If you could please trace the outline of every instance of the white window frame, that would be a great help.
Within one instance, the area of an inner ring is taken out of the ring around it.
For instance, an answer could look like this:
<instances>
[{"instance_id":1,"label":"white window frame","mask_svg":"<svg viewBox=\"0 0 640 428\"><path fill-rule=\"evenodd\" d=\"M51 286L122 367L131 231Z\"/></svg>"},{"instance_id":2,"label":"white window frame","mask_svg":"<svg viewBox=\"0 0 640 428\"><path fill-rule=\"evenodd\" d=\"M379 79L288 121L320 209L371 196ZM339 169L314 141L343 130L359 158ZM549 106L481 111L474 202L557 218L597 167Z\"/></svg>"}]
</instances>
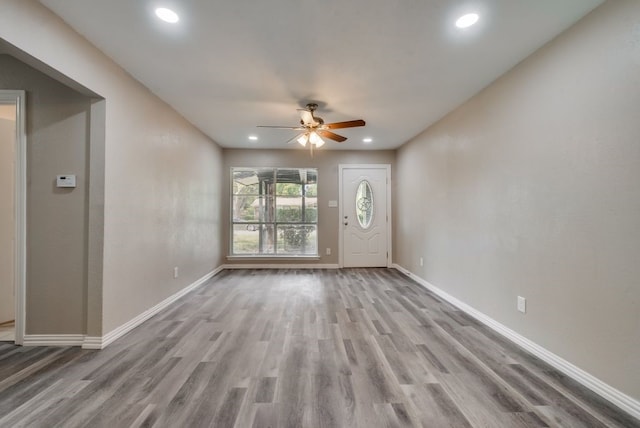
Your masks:
<instances>
[{"instance_id":1,"label":"white window frame","mask_svg":"<svg viewBox=\"0 0 640 428\"><path fill-rule=\"evenodd\" d=\"M248 170L252 169L261 170L269 169L273 170L275 179L274 184L277 184L277 176L276 172L279 170L311 170L315 172L316 176L316 201L318 201L319 189L318 168L308 167L292 167L248 166L236 166L230 168L229 175L230 179L229 186L229 232L228 253L227 258L232 259L250 258L273 259L319 259L319 220L318 222L320 204L317 204L317 212L315 221L311 222L286 222L274 220L269 222L263 221L248 222L244 221L234 221L234 193L233 189L234 183L234 170ZM252 224L263 224L272 225L274 229L274 253L234 253L234 225L250 225ZM278 254L278 238L277 233L279 225L313 225L316 229L316 237L315 241L316 247L314 253L296 254L286 253L282 254ZM277 196L274 192L273 199L274 209L277 209Z\"/></svg>"}]
</instances>

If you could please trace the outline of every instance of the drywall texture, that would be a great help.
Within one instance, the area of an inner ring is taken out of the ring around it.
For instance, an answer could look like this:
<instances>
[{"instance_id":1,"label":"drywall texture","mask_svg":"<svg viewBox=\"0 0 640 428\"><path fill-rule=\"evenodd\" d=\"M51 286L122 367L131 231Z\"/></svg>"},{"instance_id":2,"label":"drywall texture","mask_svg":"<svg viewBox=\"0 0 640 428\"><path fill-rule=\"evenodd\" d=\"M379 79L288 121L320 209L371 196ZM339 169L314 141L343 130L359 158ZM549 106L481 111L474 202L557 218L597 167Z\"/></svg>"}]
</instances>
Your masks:
<instances>
[{"instance_id":1,"label":"drywall texture","mask_svg":"<svg viewBox=\"0 0 640 428\"><path fill-rule=\"evenodd\" d=\"M105 99L104 148L104 251L102 271L102 324L91 335L106 334L213 270L221 263L220 234L220 174L222 154L220 148L93 46L37 1L9 1L3 1L3 12L0 16L0 38ZM173 279L174 266L180 267L180 277ZM93 296L91 306L97 306Z\"/></svg>"},{"instance_id":2,"label":"drywall texture","mask_svg":"<svg viewBox=\"0 0 640 428\"><path fill-rule=\"evenodd\" d=\"M638 117L640 102L640 3L634 0L609 1L398 151L397 172L396 261L424 279L632 397L640 400L640 153ZM516 296L527 298L527 315L516 312ZM421 255L425 261L424 267L418 266Z\"/></svg>"},{"instance_id":3,"label":"drywall texture","mask_svg":"<svg viewBox=\"0 0 640 428\"><path fill-rule=\"evenodd\" d=\"M86 236L87 217L86 212L88 171L86 159L88 146L87 131L87 117L91 100L8 55L0 55L0 88L26 90L27 174L27 215L26 334L50 334L54 333L81 334L85 330ZM55 188L56 174L76 174L77 187L72 189Z\"/></svg>"},{"instance_id":4,"label":"drywall texture","mask_svg":"<svg viewBox=\"0 0 640 428\"><path fill-rule=\"evenodd\" d=\"M243 264L263 263L274 264L280 263L289 264L293 263L314 264L337 264L339 256L338 247L340 226L338 208L328 208L328 200L338 200L339 196L338 181L338 164L391 164L392 183L395 172L395 151L342 151L317 150L312 158L307 150L260 150L224 149L223 198L225 205L223 220L224 225L229 223L230 203L230 167L305 167L318 169L318 238L319 260L303 260L298 262L290 260L262 259L226 260L228 264L238 263ZM229 247L229 228L225 226L224 241L225 254L230 254ZM326 248L331 248L332 255L326 256Z\"/></svg>"},{"instance_id":5,"label":"drywall texture","mask_svg":"<svg viewBox=\"0 0 640 428\"><path fill-rule=\"evenodd\" d=\"M15 160L15 105L0 105L0 183L5 184L0 187L0 233L0 323L4 323L15 319L14 314L15 305L14 292L14 268L15 260L14 256L15 216L14 192L15 174L14 166Z\"/></svg>"}]
</instances>

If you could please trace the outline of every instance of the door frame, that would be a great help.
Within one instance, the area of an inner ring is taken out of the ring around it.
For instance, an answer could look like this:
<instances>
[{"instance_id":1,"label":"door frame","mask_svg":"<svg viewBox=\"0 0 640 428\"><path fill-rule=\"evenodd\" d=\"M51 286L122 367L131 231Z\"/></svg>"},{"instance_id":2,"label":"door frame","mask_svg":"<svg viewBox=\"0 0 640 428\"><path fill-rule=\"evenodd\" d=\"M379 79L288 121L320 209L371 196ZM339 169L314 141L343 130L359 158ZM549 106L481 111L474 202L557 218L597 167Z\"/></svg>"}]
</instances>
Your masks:
<instances>
[{"instance_id":1,"label":"door frame","mask_svg":"<svg viewBox=\"0 0 640 428\"><path fill-rule=\"evenodd\" d=\"M24 340L26 308L25 300L26 290L26 184L26 168L27 164L26 145L26 94L24 90L0 90L0 102L14 102L16 106L15 173L14 205L15 215L14 267L15 305L15 344L22 345Z\"/></svg>"},{"instance_id":2,"label":"door frame","mask_svg":"<svg viewBox=\"0 0 640 428\"><path fill-rule=\"evenodd\" d=\"M344 237L342 220L343 218L343 169L382 169L386 170L387 218L386 224L387 228L387 268L392 267L392 232L391 179L391 164L338 164L338 204L339 210L338 214L339 236L338 242L339 256L339 268L344 268L344 254L343 245Z\"/></svg>"}]
</instances>

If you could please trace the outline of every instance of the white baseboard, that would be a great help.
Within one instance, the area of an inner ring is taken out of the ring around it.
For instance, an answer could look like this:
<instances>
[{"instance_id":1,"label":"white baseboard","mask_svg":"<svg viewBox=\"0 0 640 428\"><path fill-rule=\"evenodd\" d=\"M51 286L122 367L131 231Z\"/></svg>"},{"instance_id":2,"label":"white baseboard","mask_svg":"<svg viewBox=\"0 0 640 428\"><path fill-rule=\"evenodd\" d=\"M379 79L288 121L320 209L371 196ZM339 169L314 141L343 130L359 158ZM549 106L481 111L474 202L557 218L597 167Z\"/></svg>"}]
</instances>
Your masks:
<instances>
[{"instance_id":1,"label":"white baseboard","mask_svg":"<svg viewBox=\"0 0 640 428\"><path fill-rule=\"evenodd\" d=\"M113 330L101 337L91 336L87 336L82 344L83 349L103 349L111 343L129 332L150 318L176 301L180 298L203 284L225 268L220 266L188 286L180 290L151 308L145 311L129 321Z\"/></svg>"},{"instance_id":2,"label":"white baseboard","mask_svg":"<svg viewBox=\"0 0 640 428\"><path fill-rule=\"evenodd\" d=\"M518 345L607 400L636 418L640 419L640 402L620 391L555 354L500 323L465 303L461 301L397 264L393 264L393 267L439 297L455 306L489 327L506 338Z\"/></svg>"},{"instance_id":3,"label":"white baseboard","mask_svg":"<svg viewBox=\"0 0 640 428\"><path fill-rule=\"evenodd\" d=\"M103 349L103 340L101 336L85 336L83 343L81 345L83 349L91 349L98 350Z\"/></svg>"},{"instance_id":4,"label":"white baseboard","mask_svg":"<svg viewBox=\"0 0 640 428\"><path fill-rule=\"evenodd\" d=\"M81 334L35 334L33 335L24 335L23 346L82 346L86 335Z\"/></svg>"},{"instance_id":5,"label":"white baseboard","mask_svg":"<svg viewBox=\"0 0 640 428\"><path fill-rule=\"evenodd\" d=\"M259 264L254 263L250 264L228 264L222 265L223 269L338 269L340 265L336 264Z\"/></svg>"}]
</instances>

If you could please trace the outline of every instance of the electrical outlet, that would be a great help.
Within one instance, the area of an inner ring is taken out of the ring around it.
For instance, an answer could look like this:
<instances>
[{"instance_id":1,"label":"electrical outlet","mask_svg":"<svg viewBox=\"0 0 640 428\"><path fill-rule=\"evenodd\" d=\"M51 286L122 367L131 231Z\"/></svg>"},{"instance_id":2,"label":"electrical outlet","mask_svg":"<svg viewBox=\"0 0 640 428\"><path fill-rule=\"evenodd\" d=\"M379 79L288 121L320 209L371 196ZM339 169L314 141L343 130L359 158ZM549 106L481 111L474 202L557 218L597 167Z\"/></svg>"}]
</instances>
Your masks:
<instances>
[{"instance_id":1,"label":"electrical outlet","mask_svg":"<svg viewBox=\"0 0 640 428\"><path fill-rule=\"evenodd\" d=\"M174 267L174 271L173 273L174 279L178 278L179 274L179 269L178 267Z\"/></svg>"},{"instance_id":2,"label":"electrical outlet","mask_svg":"<svg viewBox=\"0 0 640 428\"><path fill-rule=\"evenodd\" d=\"M331 248L326 248L326 255L331 255Z\"/></svg>"},{"instance_id":3,"label":"electrical outlet","mask_svg":"<svg viewBox=\"0 0 640 428\"><path fill-rule=\"evenodd\" d=\"M420 257L419 262L419 263L421 267L424 266L424 262L423 257Z\"/></svg>"},{"instance_id":4,"label":"electrical outlet","mask_svg":"<svg viewBox=\"0 0 640 428\"><path fill-rule=\"evenodd\" d=\"M520 296L518 296L517 299L517 310L523 313L526 313L526 300L524 297Z\"/></svg>"}]
</instances>

